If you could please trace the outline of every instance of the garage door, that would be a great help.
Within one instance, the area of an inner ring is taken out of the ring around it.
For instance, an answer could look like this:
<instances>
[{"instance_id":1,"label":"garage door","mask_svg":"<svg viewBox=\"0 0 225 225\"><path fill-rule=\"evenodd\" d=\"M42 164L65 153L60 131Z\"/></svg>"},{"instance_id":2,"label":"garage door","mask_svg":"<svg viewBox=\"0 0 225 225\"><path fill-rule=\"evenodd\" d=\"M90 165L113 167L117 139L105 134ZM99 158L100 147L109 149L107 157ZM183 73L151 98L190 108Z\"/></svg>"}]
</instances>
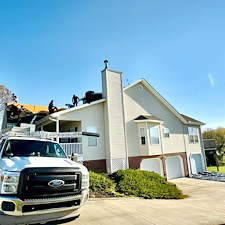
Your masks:
<instances>
[{"instance_id":1,"label":"garage door","mask_svg":"<svg viewBox=\"0 0 225 225\"><path fill-rule=\"evenodd\" d=\"M153 158L149 159L143 159L140 166L141 170L153 171L154 172L162 176L163 176L163 170L162 163L161 159L157 158Z\"/></svg>"},{"instance_id":2,"label":"garage door","mask_svg":"<svg viewBox=\"0 0 225 225\"><path fill-rule=\"evenodd\" d=\"M166 160L166 166L167 178L168 180L177 178L185 176L184 175L184 171L182 158L179 156L174 156L170 157L167 157Z\"/></svg>"},{"instance_id":3,"label":"garage door","mask_svg":"<svg viewBox=\"0 0 225 225\"><path fill-rule=\"evenodd\" d=\"M192 174L196 174L200 172L203 172L202 159L202 158L201 154L191 154L190 157L191 168L191 172Z\"/></svg>"}]
</instances>

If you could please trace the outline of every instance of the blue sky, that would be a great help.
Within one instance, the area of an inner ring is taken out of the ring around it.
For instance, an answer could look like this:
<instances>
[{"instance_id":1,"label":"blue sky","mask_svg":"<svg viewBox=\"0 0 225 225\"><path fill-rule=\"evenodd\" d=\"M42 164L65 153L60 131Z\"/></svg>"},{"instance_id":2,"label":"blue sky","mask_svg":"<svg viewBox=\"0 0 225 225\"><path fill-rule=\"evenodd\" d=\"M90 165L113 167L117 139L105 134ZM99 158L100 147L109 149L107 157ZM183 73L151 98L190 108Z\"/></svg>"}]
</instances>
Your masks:
<instances>
[{"instance_id":1,"label":"blue sky","mask_svg":"<svg viewBox=\"0 0 225 225\"><path fill-rule=\"evenodd\" d=\"M119 0L36 0L0 0L0 82L17 95L20 103L26 104L47 105L53 98L55 106L64 107L66 103L70 103L73 94L83 97L86 91L91 90L101 93L101 72L104 68L103 60L108 59L110 69L123 72L123 85L134 82L142 78L146 79L168 102L180 112L204 122L210 127L225 126L225 36L224 22L225 18L225 0L219 0Z\"/></svg>"}]
</instances>

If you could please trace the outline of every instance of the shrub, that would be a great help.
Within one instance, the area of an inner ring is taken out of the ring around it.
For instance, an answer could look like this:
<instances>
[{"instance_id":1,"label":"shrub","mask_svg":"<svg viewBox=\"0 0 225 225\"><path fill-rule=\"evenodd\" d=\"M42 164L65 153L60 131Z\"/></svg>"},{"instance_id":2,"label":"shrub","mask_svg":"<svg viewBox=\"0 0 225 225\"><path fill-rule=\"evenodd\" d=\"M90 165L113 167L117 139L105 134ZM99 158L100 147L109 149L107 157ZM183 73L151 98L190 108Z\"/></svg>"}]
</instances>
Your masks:
<instances>
[{"instance_id":1,"label":"shrub","mask_svg":"<svg viewBox=\"0 0 225 225\"><path fill-rule=\"evenodd\" d=\"M105 176L101 174L98 174L92 171L89 171L89 186L90 190L95 192L98 191L114 191L115 187L115 186L114 182Z\"/></svg>"},{"instance_id":2,"label":"shrub","mask_svg":"<svg viewBox=\"0 0 225 225\"><path fill-rule=\"evenodd\" d=\"M115 173L111 175L111 177L116 183L116 191L117 191L126 195L130 195L138 197L150 198L167 199L179 199L184 198L182 191L177 188L176 185L170 183L165 180L164 178L157 174L153 172L138 170L130 169L126 169L128 170L120 170Z\"/></svg>"}]
</instances>

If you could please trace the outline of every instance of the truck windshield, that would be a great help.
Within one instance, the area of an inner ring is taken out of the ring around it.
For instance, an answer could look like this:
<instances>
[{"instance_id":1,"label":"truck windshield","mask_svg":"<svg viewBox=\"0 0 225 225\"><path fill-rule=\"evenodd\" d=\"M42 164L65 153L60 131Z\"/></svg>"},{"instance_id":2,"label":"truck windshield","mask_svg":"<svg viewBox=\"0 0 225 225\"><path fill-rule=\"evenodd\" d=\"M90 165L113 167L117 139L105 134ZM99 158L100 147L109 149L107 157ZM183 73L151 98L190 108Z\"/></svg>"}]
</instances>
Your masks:
<instances>
[{"instance_id":1,"label":"truck windshield","mask_svg":"<svg viewBox=\"0 0 225 225\"><path fill-rule=\"evenodd\" d=\"M23 157L31 156L50 157L54 157L67 158L66 154L64 152L58 143L51 142L46 141L30 140L9 140L3 153L3 156L12 156L10 157L17 156L25 156Z\"/></svg>"}]
</instances>

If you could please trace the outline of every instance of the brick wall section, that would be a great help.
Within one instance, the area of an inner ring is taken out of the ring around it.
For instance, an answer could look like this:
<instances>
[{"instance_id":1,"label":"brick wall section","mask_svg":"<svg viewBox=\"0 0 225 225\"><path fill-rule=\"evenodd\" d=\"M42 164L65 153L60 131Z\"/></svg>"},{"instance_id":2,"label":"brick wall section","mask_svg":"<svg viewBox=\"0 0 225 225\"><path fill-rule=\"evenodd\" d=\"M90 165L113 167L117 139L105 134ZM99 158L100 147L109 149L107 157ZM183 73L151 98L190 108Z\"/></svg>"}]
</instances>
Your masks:
<instances>
[{"instance_id":1,"label":"brick wall section","mask_svg":"<svg viewBox=\"0 0 225 225\"><path fill-rule=\"evenodd\" d=\"M104 159L100 160L98 160L84 161L83 164L85 166L89 169L87 170L92 170L90 171L105 173L106 171L106 160Z\"/></svg>"},{"instance_id":2,"label":"brick wall section","mask_svg":"<svg viewBox=\"0 0 225 225\"><path fill-rule=\"evenodd\" d=\"M157 157L161 159L162 160L163 170L164 175L166 178L166 158L172 156L181 156L183 160L184 170L185 177L189 175L188 169L187 158L186 153L182 152L180 153L174 153L161 155L147 156L143 156L129 157L129 168L136 169L140 169L140 165L142 160L144 159L157 158Z\"/></svg>"},{"instance_id":3,"label":"brick wall section","mask_svg":"<svg viewBox=\"0 0 225 225\"><path fill-rule=\"evenodd\" d=\"M162 161L164 177L166 177L166 164L165 162L167 157L174 156L181 156L183 160L184 170L185 177L189 175L188 171L188 167L187 162L186 153L182 152L180 153L174 153L161 155L147 156L143 156L129 157L129 168L136 169L140 169L140 165L142 160L144 159L155 158L159 157ZM104 159L100 160L83 161L85 162L83 163L88 169L89 170L96 172L100 172L105 173L106 171L106 160Z\"/></svg>"}]
</instances>

